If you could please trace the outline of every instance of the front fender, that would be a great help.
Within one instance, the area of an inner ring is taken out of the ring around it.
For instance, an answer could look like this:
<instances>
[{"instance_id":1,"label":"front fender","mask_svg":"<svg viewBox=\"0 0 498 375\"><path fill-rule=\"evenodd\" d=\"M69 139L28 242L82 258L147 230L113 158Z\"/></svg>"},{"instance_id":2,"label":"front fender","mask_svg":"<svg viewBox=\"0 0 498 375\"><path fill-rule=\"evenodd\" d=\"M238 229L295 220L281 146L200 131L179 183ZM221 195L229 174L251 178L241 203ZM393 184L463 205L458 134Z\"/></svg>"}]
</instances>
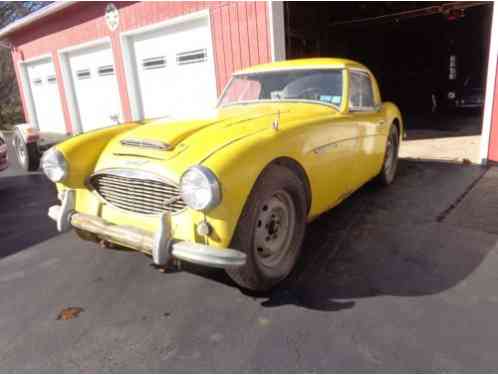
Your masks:
<instances>
[{"instance_id":1,"label":"front fender","mask_svg":"<svg viewBox=\"0 0 498 375\"><path fill-rule=\"evenodd\" d=\"M64 156L69 163L69 176L60 184L74 189L84 188L86 179L92 172L103 150L110 140L119 134L127 131L140 125L133 123L128 124L119 125L82 134L71 138L55 146Z\"/></svg>"},{"instance_id":2,"label":"front fender","mask_svg":"<svg viewBox=\"0 0 498 375\"><path fill-rule=\"evenodd\" d=\"M229 145L213 155L202 163L216 174L220 182L222 190L222 203L214 209L206 213L206 220L213 226L213 231L209 239L209 245L217 247L225 247L229 246L240 216L253 187L262 171L275 160L283 157L292 159L299 162L300 154L297 142L290 137L281 137L277 142L274 138L280 136L279 131L268 130L253 137L249 137L240 142Z\"/></svg>"}]
</instances>

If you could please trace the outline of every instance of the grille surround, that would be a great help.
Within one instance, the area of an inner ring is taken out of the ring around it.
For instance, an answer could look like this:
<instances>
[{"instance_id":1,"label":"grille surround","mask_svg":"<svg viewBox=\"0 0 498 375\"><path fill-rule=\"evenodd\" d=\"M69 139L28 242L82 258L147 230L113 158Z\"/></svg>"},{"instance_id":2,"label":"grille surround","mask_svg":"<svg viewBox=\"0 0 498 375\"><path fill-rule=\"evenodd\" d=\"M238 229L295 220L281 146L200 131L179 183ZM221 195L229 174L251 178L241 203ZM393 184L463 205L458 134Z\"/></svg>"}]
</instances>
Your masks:
<instances>
[{"instance_id":1,"label":"grille surround","mask_svg":"<svg viewBox=\"0 0 498 375\"><path fill-rule=\"evenodd\" d=\"M92 174L87 181L88 187L101 199L106 203L115 208L129 213L150 216L157 216L165 213L174 214L180 213L187 207L180 195L179 185L167 179L151 172L128 169L105 169Z\"/></svg>"}]
</instances>

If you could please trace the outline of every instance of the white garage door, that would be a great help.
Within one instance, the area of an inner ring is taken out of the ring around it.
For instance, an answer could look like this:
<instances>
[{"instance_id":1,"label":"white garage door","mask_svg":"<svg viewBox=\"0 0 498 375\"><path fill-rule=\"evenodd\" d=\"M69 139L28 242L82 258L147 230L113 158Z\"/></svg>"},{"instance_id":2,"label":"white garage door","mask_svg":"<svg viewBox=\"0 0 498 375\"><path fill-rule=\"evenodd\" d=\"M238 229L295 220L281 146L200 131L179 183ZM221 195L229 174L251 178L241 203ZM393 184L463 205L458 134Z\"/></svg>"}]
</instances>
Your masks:
<instances>
[{"instance_id":1,"label":"white garage door","mask_svg":"<svg viewBox=\"0 0 498 375\"><path fill-rule=\"evenodd\" d=\"M149 32L133 35L130 39L130 48L137 80L137 98L142 117L151 118L169 115L177 115L190 114L194 111L201 111L215 106L217 98L213 59L211 45L211 36L209 30L209 18L195 20Z\"/></svg>"},{"instance_id":2,"label":"white garage door","mask_svg":"<svg viewBox=\"0 0 498 375\"><path fill-rule=\"evenodd\" d=\"M122 120L119 93L115 72L112 51L109 44L98 46L68 53L68 60L73 84L77 110L81 127L83 132L117 123Z\"/></svg>"},{"instance_id":3,"label":"white garage door","mask_svg":"<svg viewBox=\"0 0 498 375\"><path fill-rule=\"evenodd\" d=\"M66 131L59 93L57 83L54 66L50 58L41 61L27 64L26 69L32 97L32 104L33 110L39 130L45 132L50 132L64 134Z\"/></svg>"}]
</instances>

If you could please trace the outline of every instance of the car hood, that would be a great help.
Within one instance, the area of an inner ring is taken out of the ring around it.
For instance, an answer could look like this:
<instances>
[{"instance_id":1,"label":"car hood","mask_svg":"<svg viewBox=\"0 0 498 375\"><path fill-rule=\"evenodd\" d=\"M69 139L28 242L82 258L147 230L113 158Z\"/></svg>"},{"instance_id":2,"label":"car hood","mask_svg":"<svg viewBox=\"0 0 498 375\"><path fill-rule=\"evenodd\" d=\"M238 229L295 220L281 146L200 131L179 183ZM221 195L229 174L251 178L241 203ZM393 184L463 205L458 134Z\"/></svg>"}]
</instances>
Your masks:
<instances>
[{"instance_id":1,"label":"car hood","mask_svg":"<svg viewBox=\"0 0 498 375\"><path fill-rule=\"evenodd\" d=\"M263 117L274 115L278 113L277 109L269 108L247 109L239 110L213 110L209 112L201 113L188 118L166 118L157 120L143 126L139 127L119 136L115 141L120 143L129 139L141 140L145 142L149 140L161 142L168 146L169 151L174 150L178 145L197 133L204 132L207 136L215 127L218 132L225 134L232 131L227 131L230 127L237 126L237 130L249 131L244 125L248 122L255 122Z\"/></svg>"},{"instance_id":2,"label":"car hood","mask_svg":"<svg viewBox=\"0 0 498 375\"><path fill-rule=\"evenodd\" d=\"M261 103L253 104L232 106L214 110L186 119L178 119L168 118L152 121L120 134L111 141L104 151L96 169L106 168L120 163L118 159L141 158L148 159L158 162L165 162L169 160L169 164L181 154L183 164L191 165L200 163L215 152L232 143L265 131L272 131L272 124L277 118L282 124L291 121L295 121L302 117L309 117L311 113L330 115L332 109L321 105L300 103Z\"/></svg>"}]
</instances>

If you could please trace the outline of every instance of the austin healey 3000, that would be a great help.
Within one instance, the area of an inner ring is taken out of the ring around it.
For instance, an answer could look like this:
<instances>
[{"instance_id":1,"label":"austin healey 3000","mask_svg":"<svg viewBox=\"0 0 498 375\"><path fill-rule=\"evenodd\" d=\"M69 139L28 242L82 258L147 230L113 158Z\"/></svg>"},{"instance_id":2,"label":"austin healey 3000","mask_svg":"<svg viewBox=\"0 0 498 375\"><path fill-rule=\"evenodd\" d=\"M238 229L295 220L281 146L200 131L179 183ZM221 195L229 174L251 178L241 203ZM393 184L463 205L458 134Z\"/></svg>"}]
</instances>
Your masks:
<instances>
[{"instance_id":1,"label":"austin healey 3000","mask_svg":"<svg viewBox=\"0 0 498 375\"><path fill-rule=\"evenodd\" d=\"M278 62L252 67L234 74L224 91L217 106L211 113L184 118L168 118L122 124L73 137L49 149L42 158L42 167L48 178L57 184L61 204L50 208L49 215L62 232L74 227L81 238L115 244L149 254L157 265L166 265L174 259L224 269L242 287L257 290L270 289L289 275L301 253L306 224L322 213L334 207L368 181L375 178L382 184L390 184L395 176L403 124L400 112L394 104L382 101L375 78L364 65L348 60L322 58ZM195 93L192 93L192 113L196 108Z\"/></svg>"}]
</instances>

